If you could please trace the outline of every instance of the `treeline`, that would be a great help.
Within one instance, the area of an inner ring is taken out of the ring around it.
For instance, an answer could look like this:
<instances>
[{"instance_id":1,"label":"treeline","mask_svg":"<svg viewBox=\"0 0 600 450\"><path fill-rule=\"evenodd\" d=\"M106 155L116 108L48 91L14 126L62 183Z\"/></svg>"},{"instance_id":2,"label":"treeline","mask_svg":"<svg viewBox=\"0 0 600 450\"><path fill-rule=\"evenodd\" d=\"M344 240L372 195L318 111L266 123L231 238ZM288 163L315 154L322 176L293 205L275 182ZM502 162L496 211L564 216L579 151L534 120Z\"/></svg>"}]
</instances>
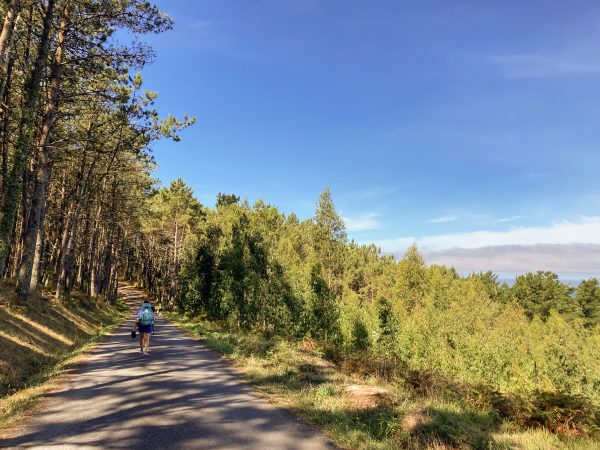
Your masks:
<instances>
[{"instance_id":1,"label":"treeline","mask_svg":"<svg viewBox=\"0 0 600 450\"><path fill-rule=\"evenodd\" d=\"M512 287L502 283L490 272L462 276L450 267L428 266L414 246L400 260L382 254L375 246L361 246L347 239L343 221L335 211L329 191L322 193L313 219L300 220L260 201L251 206L232 195L219 195L215 210L201 207L180 179L148 199L151 213L142 245L136 248L140 280L185 312L238 328L295 338L310 338L320 341L336 358L364 358L384 377L410 369L435 374L472 385L483 385L508 393L557 392L583 396L600 404L600 286L597 278L582 281L577 290L561 282L555 273L541 272L519 276Z\"/></svg>"},{"instance_id":2,"label":"treeline","mask_svg":"<svg viewBox=\"0 0 600 450\"><path fill-rule=\"evenodd\" d=\"M153 105L157 94L142 90L139 72L153 57L152 49L140 42L136 36L147 33L159 33L172 28L172 20L151 3L140 0L9 0L0 5L3 21L0 39L0 276L14 280L20 297L27 298L31 290L41 285L59 297L76 287L92 297L116 298L117 280L122 255L128 251L130 237L139 233L141 208L154 183L149 174L154 164L149 152L150 143L162 136L177 139L177 130L190 124L193 120L160 119Z\"/></svg>"},{"instance_id":3,"label":"treeline","mask_svg":"<svg viewBox=\"0 0 600 450\"><path fill-rule=\"evenodd\" d=\"M200 235L206 214L206 210L193 196L192 190L179 178L168 187L149 193L140 205L143 212L139 215L140 223L137 233L129 237L127 249L123 256L122 275L129 280L137 280L159 303L173 305L179 290L179 283L182 261L188 260L185 255L195 247L196 238Z\"/></svg>"}]
</instances>

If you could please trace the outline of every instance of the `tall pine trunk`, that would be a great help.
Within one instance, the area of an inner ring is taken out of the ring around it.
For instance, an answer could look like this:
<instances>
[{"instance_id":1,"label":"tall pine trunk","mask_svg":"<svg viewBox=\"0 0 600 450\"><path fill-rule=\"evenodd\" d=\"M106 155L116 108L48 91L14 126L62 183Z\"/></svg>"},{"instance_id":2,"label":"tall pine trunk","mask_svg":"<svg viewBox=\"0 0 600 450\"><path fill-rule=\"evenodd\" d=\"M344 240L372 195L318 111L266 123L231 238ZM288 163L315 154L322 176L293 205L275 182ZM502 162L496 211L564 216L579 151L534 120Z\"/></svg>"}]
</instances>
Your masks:
<instances>
[{"instance_id":1,"label":"tall pine trunk","mask_svg":"<svg viewBox=\"0 0 600 450\"><path fill-rule=\"evenodd\" d=\"M11 57L7 69L7 73L5 85L8 89L0 98L2 105L0 109L2 117L0 132L1 135L0 140L2 163L1 161L1 174L0 197L4 198L3 194L6 186L6 181L8 177L8 166L9 132L10 118L9 107L10 97L9 93L12 82L12 74L14 63L14 58Z\"/></svg>"},{"instance_id":2,"label":"tall pine trunk","mask_svg":"<svg viewBox=\"0 0 600 450\"><path fill-rule=\"evenodd\" d=\"M40 283L40 278L42 270L43 259L44 237L44 223L46 207L45 202L42 206L40 221L40 225L37 233L35 250L34 261L30 283L30 289L35 289Z\"/></svg>"},{"instance_id":3,"label":"tall pine trunk","mask_svg":"<svg viewBox=\"0 0 600 450\"><path fill-rule=\"evenodd\" d=\"M94 223L89 260L89 286L88 290L90 298L96 298L98 294L98 268L99 264L98 260L100 257L98 250L100 240L101 242L100 229L100 224L102 209L102 203L99 201Z\"/></svg>"},{"instance_id":4,"label":"tall pine trunk","mask_svg":"<svg viewBox=\"0 0 600 450\"><path fill-rule=\"evenodd\" d=\"M6 180L2 205L2 218L0 222L0 274L4 273L8 254L12 239L17 211L23 188L22 181L31 147L32 135L35 127L36 109L36 102L39 93L42 75L48 52L50 32L54 15L55 0L49 0L44 18L43 27L38 47L38 53L25 88L25 103L19 126L17 139L14 146L14 161L9 175Z\"/></svg>"},{"instance_id":5,"label":"tall pine trunk","mask_svg":"<svg viewBox=\"0 0 600 450\"><path fill-rule=\"evenodd\" d=\"M57 284L54 298L59 299L68 291L68 282L71 275L74 249L77 237L77 232L78 228L80 207L77 205L73 213L68 226L63 237L63 250L59 268Z\"/></svg>"},{"instance_id":6,"label":"tall pine trunk","mask_svg":"<svg viewBox=\"0 0 600 450\"><path fill-rule=\"evenodd\" d=\"M20 13L20 0L11 0L8 6L1 34L0 35L0 99L4 98L5 89L7 88L10 69L10 64L13 44L16 24L18 22Z\"/></svg>"},{"instance_id":7,"label":"tall pine trunk","mask_svg":"<svg viewBox=\"0 0 600 450\"><path fill-rule=\"evenodd\" d=\"M23 298L27 298L30 290L38 237L41 225L42 211L46 201L47 184L49 180L51 165L51 155L50 136L57 117L61 86L62 63L65 41L65 37L69 24L69 2L66 2L57 38L57 45L53 59L49 84L48 99L45 111L44 120L38 144L38 163L31 205L24 238L24 244L22 261L18 276L19 280L17 290L18 295Z\"/></svg>"},{"instance_id":8,"label":"tall pine trunk","mask_svg":"<svg viewBox=\"0 0 600 450\"><path fill-rule=\"evenodd\" d=\"M20 0L10 0L3 25L2 31L0 34L0 61L4 61L6 58L10 48L17 18L20 10Z\"/></svg>"}]
</instances>

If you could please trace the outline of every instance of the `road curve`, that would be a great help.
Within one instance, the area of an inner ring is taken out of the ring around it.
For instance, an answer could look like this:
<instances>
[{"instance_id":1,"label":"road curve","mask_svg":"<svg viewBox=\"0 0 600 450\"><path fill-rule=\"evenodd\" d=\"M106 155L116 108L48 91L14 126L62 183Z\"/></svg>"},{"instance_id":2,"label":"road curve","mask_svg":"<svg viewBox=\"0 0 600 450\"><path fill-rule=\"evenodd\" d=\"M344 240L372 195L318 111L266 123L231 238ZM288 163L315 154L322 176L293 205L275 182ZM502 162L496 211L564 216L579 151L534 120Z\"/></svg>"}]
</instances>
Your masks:
<instances>
[{"instance_id":1,"label":"road curve","mask_svg":"<svg viewBox=\"0 0 600 450\"><path fill-rule=\"evenodd\" d=\"M73 376L64 381L57 390L48 396L37 413L24 425L12 431L8 438L0 440L0 448L77 449L258 449L303 449L316 450L336 448L330 440L312 426L296 418L288 411L275 407L259 396L252 389L228 363L198 341L183 334L177 327L159 318L151 344L150 355L145 357L139 353L139 348L129 334L133 323L131 318L104 341L93 348ZM140 292L123 284L120 289L130 302L140 303Z\"/></svg>"}]
</instances>

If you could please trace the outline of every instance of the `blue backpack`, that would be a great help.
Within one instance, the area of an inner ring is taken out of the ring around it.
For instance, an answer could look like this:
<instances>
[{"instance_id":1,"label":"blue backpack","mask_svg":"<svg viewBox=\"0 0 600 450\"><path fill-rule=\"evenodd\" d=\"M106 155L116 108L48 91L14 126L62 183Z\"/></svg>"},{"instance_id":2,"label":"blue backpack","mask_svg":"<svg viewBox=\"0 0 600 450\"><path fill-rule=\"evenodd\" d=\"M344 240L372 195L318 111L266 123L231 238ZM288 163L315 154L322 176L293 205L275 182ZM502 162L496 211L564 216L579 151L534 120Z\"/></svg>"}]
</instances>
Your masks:
<instances>
[{"instance_id":1,"label":"blue backpack","mask_svg":"<svg viewBox=\"0 0 600 450\"><path fill-rule=\"evenodd\" d=\"M150 306L144 306L140 315L140 323L143 325L152 325L154 322L154 314Z\"/></svg>"}]
</instances>

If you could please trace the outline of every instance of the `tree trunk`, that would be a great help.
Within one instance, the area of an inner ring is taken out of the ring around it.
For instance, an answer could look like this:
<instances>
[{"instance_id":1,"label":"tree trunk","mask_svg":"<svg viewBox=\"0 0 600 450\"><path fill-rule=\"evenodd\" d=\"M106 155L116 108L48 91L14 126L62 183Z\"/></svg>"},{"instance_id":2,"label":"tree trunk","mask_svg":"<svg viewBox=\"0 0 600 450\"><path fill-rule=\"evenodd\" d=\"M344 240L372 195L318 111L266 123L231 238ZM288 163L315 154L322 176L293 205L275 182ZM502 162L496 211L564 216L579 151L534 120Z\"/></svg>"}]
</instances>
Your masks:
<instances>
[{"instance_id":1,"label":"tree trunk","mask_svg":"<svg viewBox=\"0 0 600 450\"><path fill-rule=\"evenodd\" d=\"M0 37L0 71L1 75L0 80L0 99L3 98L8 85L8 78L11 70L12 50L14 39L14 31L20 16L20 0L11 0L8 8ZM7 109L6 105L2 105L2 110Z\"/></svg>"},{"instance_id":2,"label":"tree trunk","mask_svg":"<svg viewBox=\"0 0 600 450\"><path fill-rule=\"evenodd\" d=\"M89 286L88 290L90 298L96 298L98 294L97 274L98 264L98 244L100 240L100 224L102 208L102 203L99 202L94 223L91 245L89 259L89 270L90 274L89 279Z\"/></svg>"},{"instance_id":3,"label":"tree trunk","mask_svg":"<svg viewBox=\"0 0 600 450\"><path fill-rule=\"evenodd\" d=\"M12 82L12 74L14 62L14 58L10 58L7 70L7 75L5 79L5 86L8 88L4 95L0 96L0 100L2 101L2 106L0 110L2 114L1 136L0 141L2 158L1 169L1 178L0 197L2 197L6 186L6 182L8 175L8 160L9 138L9 129L10 119L9 108L8 108L10 96L9 94Z\"/></svg>"},{"instance_id":4,"label":"tree trunk","mask_svg":"<svg viewBox=\"0 0 600 450\"><path fill-rule=\"evenodd\" d=\"M19 269L17 293L21 298L28 298L35 258L36 244L41 224L42 210L46 202L46 195L51 167L51 153L50 136L57 116L58 110L61 86L62 64L64 49L65 37L69 24L69 2L66 2L57 38L57 45L53 59L49 84L48 99L46 107L44 120L38 144L38 165L29 216L25 233L23 260Z\"/></svg>"},{"instance_id":5,"label":"tree trunk","mask_svg":"<svg viewBox=\"0 0 600 450\"><path fill-rule=\"evenodd\" d=\"M56 233L54 237L54 241L51 258L49 262L53 268L52 272L48 274L48 285L52 279L55 287L58 280L58 276L62 255L62 251L64 247L63 242L63 238L65 231L69 225L68 220L70 219L71 207L67 197L66 178L66 169L63 169L61 181L58 189L60 193L57 203L59 209L62 213L59 218L58 225L56 228Z\"/></svg>"},{"instance_id":6,"label":"tree trunk","mask_svg":"<svg viewBox=\"0 0 600 450\"><path fill-rule=\"evenodd\" d=\"M2 30L0 34L0 61L5 61L12 41L12 37L17 19L20 9L20 0L11 0L8 6Z\"/></svg>"},{"instance_id":7,"label":"tree trunk","mask_svg":"<svg viewBox=\"0 0 600 450\"><path fill-rule=\"evenodd\" d=\"M18 136L14 146L15 154L10 174L7 178L2 205L2 218L0 222L0 273L4 272L6 261L13 235L14 226L18 207L22 192L22 178L25 171L31 145L32 133L35 127L35 108L40 86L44 66L47 58L50 32L54 15L55 0L48 0L48 5L45 16L36 59L25 89L25 105L19 125Z\"/></svg>"},{"instance_id":8,"label":"tree trunk","mask_svg":"<svg viewBox=\"0 0 600 450\"><path fill-rule=\"evenodd\" d=\"M77 229L78 225L80 208L77 205L70 220L69 226L65 230L65 234L63 237L63 249L62 256L58 273L58 279L55 294L55 298L58 299L64 295L68 287L68 281L72 267L73 252L74 250L77 234Z\"/></svg>"},{"instance_id":9,"label":"tree trunk","mask_svg":"<svg viewBox=\"0 0 600 450\"><path fill-rule=\"evenodd\" d=\"M177 251L178 245L179 229L179 225L177 219L175 222L174 238L173 253L173 261L171 269L170 284L168 294L168 300L169 306L174 301L176 288L177 268L178 253Z\"/></svg>"},{"instance_id":10,"label":"tree trunk","mask_svg":"<svg viewBox=\"0 0 600 450\"><path fill-rule=\"evenodd\" d=\"M111 231L109 236L105 254L104 262L102 283L100 291L101 293L104 292L108 293L110 288L110 278L112 273L113 259L112 261L113 253L113 240L114 232Z\"/></svg>"},{"instance_id":11,"label":"tree trunk","mask_svg":"<svg viewBox=\"0 0 600 450\"><path fill-rule=\"evenodd\" d=\"M45 204L41 206L42 208L40 220L40 226L39 226L36 238L36 243L34 259L30 283L30 289L36 289L40 282L40 276L42 267L43 259L44 235L44 223L46 207Z\"/></svg>"}]
</instances>

